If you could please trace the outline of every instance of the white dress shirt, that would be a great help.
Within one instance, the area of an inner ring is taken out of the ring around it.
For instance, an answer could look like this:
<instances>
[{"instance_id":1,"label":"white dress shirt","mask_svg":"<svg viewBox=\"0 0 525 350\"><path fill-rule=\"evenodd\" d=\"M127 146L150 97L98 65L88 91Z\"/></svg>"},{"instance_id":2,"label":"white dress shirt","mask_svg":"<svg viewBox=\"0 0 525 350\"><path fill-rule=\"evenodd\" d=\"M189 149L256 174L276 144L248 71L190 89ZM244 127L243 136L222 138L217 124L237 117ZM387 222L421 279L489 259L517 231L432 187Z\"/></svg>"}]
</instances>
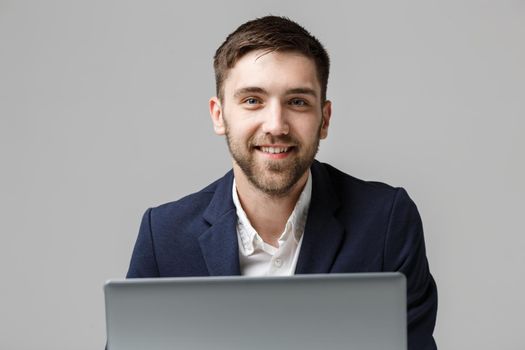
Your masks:
<instances>
[{"instance_id":1,"label":"white dress shirt","mask_svg":"<svg viewBox=\"0 0 525 350\"><path fill-rule=\"evenodd\" d=\"M241 274L248 276L289 276L294 274L300 249L310 202L312 189L311 172L309 172L308 179L293 211L287 221L285 228L278 241L278 247L275 247L263 241L251 224L243 209L238 196L236 188L236 183L234 178L232 189L232 195L235 206L238 219L237 222L237 231Z\"/></svg>"}]
</instances>

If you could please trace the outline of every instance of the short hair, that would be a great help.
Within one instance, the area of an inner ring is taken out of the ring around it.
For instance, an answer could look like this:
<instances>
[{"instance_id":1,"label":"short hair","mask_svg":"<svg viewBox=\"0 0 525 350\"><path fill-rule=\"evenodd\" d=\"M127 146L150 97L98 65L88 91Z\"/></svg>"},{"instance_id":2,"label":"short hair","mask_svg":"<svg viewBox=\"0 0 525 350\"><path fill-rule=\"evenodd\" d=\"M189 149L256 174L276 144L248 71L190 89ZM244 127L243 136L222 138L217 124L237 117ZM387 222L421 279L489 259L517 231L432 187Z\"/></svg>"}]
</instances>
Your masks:
<instances>
[{"instance_id":1,"label":"short hair","mask_svg":"<svg viewBox=\"0 0 525 350\"><path fill-rule=\"evenodd\" d=\"M288 52L297 52L314 60L321 89L321 102L326 101L326 94L329 72L329 56L322 44L303 27L286 17L274 16L265 16L247 22L239 26L235 31L230 34L217 50L214 57L214 65L216 84L216 93L220 100L223 101L223 84L227 76L229 69L233 68L239 59L249 52L256 50Z\"/></svg>"}]
</instances>

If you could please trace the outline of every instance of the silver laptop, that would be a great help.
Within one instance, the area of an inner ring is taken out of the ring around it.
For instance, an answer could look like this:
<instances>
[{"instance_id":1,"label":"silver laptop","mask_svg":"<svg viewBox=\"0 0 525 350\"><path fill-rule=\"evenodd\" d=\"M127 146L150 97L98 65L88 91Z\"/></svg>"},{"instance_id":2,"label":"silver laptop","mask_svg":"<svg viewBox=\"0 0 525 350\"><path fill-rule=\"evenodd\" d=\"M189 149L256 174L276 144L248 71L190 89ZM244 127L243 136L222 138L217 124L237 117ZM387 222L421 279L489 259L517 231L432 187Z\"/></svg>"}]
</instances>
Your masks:
<instances>
[{"instance_id":1,"label":"silver laptop","mask_svg":"<svg viewBox=\"0 0 525 350\"><path fill-rule=\"evenodd\" d=\"M341 349L370 350L386 349L391 350L407 350L406 295L406 279L401 273L359 273L353 274L297 275L289 277L210 277L109 280L105 285L106 318L108 350L165 350L169 349L214 350L268 349L299 350L337 350Z\"/></svg>"}]
</instances>

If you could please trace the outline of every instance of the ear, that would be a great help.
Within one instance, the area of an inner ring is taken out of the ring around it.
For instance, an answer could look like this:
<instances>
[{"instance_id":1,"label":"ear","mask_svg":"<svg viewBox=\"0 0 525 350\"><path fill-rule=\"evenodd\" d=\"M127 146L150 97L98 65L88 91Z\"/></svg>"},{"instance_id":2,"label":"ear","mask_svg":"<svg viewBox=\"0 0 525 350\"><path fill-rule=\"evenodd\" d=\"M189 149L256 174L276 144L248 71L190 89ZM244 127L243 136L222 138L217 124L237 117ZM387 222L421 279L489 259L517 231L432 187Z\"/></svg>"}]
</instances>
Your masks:
<instances>
[{"instance_id":1,"label":"ear","mask_svg":"<svg viewBox=\"0 0 525 350\"><path fill-rule=\"evenodd\" d=\"M218 135L224 135L225 133L225 129L223 117L222 108L219 98L215 96L211 98L210 97L209 104L210 114L213 124L214 128L214 132Z\"/></svg>"},{"instance_id":2,"label":"ear","mask_svg":"<svg viewBox=\"0 0 525 350\"><path fill-rule=\"evenodd\" d=\"M327 100L324 104L322 108L322 123L320 131L320 139L324 139L327 137L328 133L328 127L329 127L332 110L332 105L331 101Z\"/></svg>"}]
</instances>

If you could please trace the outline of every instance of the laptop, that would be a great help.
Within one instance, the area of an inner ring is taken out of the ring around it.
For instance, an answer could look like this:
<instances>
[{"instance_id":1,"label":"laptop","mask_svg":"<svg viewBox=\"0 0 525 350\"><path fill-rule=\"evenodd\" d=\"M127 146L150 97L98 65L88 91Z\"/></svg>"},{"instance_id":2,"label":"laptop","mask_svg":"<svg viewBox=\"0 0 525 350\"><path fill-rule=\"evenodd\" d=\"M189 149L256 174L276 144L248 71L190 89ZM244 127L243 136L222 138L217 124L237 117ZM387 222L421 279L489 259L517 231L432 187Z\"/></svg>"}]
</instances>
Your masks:
<instances>
[{"instance_id":1,"label":"laptop","mask_svg":"<svg viewBox=\"0 0 525 350\"><path fill-rule=\"evenodd\" d=\"M244 349L327 350L351 349L360 350L407 350L406 279L401 273L356 273L352 274L298 275L287 277L201 277L110 280L104 285L108 350L160 350L175 349L208 350Z\"/></svg>"}]
</instances>

